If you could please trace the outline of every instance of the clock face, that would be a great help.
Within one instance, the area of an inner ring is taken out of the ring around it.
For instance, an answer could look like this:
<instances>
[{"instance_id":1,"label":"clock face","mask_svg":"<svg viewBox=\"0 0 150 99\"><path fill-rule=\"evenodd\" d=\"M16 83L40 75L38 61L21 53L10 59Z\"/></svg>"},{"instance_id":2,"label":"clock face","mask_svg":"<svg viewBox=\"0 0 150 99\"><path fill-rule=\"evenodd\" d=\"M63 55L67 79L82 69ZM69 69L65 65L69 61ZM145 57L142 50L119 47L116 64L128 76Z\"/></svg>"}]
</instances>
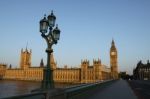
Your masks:
<instances>
[{"instance_id":1,"label":"clock face","mask_svg":"<svg viewBox=\"0 0 150 99\"><path fill-rule=\"evenodd\" d=\"M115 55L117 53L115 52L111 52L111 55Z\"/></svg>"}]
</instances>

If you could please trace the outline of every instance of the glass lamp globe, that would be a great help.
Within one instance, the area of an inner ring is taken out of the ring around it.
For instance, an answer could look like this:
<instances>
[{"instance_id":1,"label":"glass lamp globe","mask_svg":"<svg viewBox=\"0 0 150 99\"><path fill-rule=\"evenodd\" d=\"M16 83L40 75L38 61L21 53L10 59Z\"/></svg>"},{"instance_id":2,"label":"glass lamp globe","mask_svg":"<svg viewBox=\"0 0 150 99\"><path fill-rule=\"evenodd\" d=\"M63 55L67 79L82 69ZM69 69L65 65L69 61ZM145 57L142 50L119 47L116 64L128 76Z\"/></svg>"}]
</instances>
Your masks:
<instances>
[{"instance_id":1,"label":"glass lamp globe","mask_svg":"<svg viewBox=\"0 0 150 99\"><path fill-rule=\"evenodd\" d=\"M50 15L47 17L48 21L49 27L54 27L56 18L54 14L53 15L53 10Z\"/></svg>"},{"instance_id":2,"label":"glass lamp globe","mask_svg":"<svg viewBox=\"0 0 150 99\"><path fill-rule=\"evenodd\" d=\"M59 40L60 36L60 30L58 28L58 24L55 29L53 31L53 36L56 41Z\"/></svg>"},{"instance_id":3,"label":"glass lamp globe","mask_svg":"<svg viewBox=\"0 0 150 99\"><path fill-rule=\"evenodd\" d=\"M41 21L40 19L40 32L43 33L47 33L48 27L48 23L45 16L44 17Z\"/></svg>"}]
</instances>

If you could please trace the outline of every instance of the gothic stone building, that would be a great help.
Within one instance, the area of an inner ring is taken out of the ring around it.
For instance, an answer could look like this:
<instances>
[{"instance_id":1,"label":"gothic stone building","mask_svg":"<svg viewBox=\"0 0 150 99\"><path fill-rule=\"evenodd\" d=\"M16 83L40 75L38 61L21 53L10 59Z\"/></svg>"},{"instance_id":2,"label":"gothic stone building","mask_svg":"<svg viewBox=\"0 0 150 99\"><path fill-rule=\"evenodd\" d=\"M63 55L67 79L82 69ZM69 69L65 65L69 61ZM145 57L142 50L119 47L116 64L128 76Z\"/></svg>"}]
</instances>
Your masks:
<instances>
[{"instance_id":1,"label":"gothic stone building","mask_svg":"<svg viewBox=\"0 0 150 99\"><path fill-rule=\"evenodd\" d=\"M147 64L143 64L142 61L140 61L138 62L136 67L133 71L133 75L134 79L141 80L150 80L150 64L148 59Z\"/></svg>"},{"instance_id":2,"label":"gothic stone building","mask_svg":"<svg viewBox=\"0 0 150 99\"><path fill-rule=\"evenodd\" d=\"M103 80L114 79L118 79L118 70L117 53L117 49L116 49L114 41L113 40L111 45L110 52L110 65L111 67L109 68L101 63L101 60L93 60L93 64L91 66L88 60L85 60L81 61L81 66L77 68L69 68L66 66L63 68L57 67L57 65L54 60L53 54L49 57L51 57L50 63L52 67L53 71L53 77L55 82L70 83L89 83ZM20 68L11 68L11 66L8 68L6 64L0 64L0 78L2 79L21 80L40 81L43 79L43 70L45 67L42 59L40 65L41 66L31 66L31 56L32 52L27 50L27 47L25 51L22 48L21 52L20 63Z\"/></svg>"}]
</instances>

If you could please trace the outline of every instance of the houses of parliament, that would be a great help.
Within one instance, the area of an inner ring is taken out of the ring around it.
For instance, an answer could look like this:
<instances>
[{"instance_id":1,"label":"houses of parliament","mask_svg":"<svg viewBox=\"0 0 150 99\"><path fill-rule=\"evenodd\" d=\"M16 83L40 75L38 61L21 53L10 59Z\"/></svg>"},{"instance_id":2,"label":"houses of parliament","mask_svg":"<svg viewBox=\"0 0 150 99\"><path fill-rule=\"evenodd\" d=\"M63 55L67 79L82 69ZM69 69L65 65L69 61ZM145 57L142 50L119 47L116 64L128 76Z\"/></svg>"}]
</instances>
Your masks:
<instances>
[{"instance_id":1,"label":"houses of parliament","mask_svg":"<svg viewBox=\"0 0 150 99\"><path fill-rule=\"evenodd\" d=\"M57 65L54 60L53 54L51 54L50 63L53 70L53 76L54 82L67 83L88 83L95 82L103 80L116 79L118 79L118 57L117 49L115 45L114 40L112 40L110 51L110 67L103 65L100 59L96 60L93 60L93 64L91 66L89 60L85 60L81 61L81 63L80 67L77 68L77 67L72 68L65 66L63 68L57 67ZM24 51L22 48L20 58L20 67L18 68L13 68L10 66L5 65L7 64L0 64L0 79L16 80L20 80L37 81L41 81L43 78L43 70L45 67L42 59L39 66L34 66L36 67L31 66L31 57L32 53L31 49L30 51L26 48Z\"/></svg>"}]
</instances>

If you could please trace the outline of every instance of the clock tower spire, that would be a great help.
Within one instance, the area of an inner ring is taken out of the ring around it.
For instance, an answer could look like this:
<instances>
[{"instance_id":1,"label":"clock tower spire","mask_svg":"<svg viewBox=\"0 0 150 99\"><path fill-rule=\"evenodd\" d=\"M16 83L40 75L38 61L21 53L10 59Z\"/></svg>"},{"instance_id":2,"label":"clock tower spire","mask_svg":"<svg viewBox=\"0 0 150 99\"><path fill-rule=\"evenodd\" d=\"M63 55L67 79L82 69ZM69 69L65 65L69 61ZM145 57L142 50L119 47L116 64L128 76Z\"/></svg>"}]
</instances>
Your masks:
<instances>
[{"instance_id":1,"label":"clock tower spire","mask_svg":"<svg viewBox=\"0 0 150 99\"><path fill-rule=\"evenodd\" d=\"M110 63L111 71L111 75L113 79L118 79L118 57L117 53L118 55L117 51L114 40L112 40L110 51Z\"/></svg>"}]
</instances>

